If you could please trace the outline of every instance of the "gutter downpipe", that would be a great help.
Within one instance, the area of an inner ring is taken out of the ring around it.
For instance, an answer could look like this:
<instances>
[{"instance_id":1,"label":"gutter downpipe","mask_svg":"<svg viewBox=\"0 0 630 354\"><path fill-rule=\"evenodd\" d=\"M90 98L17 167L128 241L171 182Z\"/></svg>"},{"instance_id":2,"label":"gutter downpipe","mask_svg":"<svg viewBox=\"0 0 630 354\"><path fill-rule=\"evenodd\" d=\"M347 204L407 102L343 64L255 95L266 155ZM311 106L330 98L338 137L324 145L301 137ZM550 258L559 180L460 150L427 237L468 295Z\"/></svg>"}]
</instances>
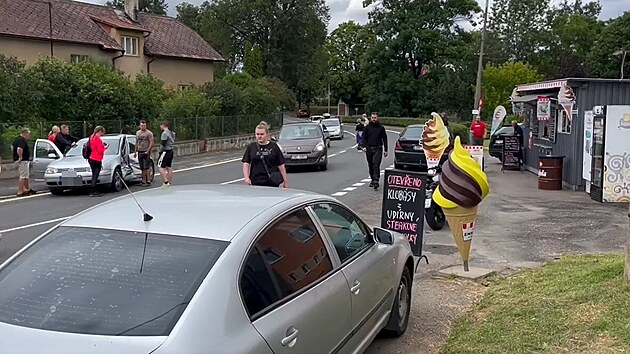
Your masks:
<instances>
[{"instance_id":1,"label":"gutter downpipe","mask_svg":"<svg viewBox=\"0 0 630 354\"><path fill-rule=\"evenodd\" d=\"M147 74L150 74L151 73L150 68L150 64L157 59L156 58L155 56L152 56L152 59L147 62Z\"/></svg>"},{"instance_id":2,"label":"gutter downpipe","mask_svg":"<svg viewBox=\"0 0 630 354\"><path fill-rule=\"evenodd\" d=\"M125 52L124 50L118 50L122 53L121 54L112 58L112 69L113 69L117 68L115 67L115 63L116 59L120 58L124 56Z\"/></svg>"}]
</instances>

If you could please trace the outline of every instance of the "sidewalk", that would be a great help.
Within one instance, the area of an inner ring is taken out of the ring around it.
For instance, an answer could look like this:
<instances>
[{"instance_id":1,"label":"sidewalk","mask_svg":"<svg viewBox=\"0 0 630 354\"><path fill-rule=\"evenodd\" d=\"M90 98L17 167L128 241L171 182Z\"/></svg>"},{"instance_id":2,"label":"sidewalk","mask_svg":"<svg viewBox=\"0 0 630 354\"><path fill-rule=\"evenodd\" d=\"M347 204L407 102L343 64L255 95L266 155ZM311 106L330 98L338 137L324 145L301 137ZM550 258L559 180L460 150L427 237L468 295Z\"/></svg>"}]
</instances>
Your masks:
<instances>
[{"instance_id":1,"label":"sidewalk","mask_svg":"<svg viewBox=\"0 0 630 354\"><path fill-rule=\"evenodd\" d=\"M498 159L486 157L486 173L490 182L490 195L480 204L472 248L470 266L489 268L505 276L523 268L534 267L553 259L564 253L623 252L627 235L627 205L600 203L591 200L584 191L542 191L537 189L537 176L529 172L508 171L501 173ZM408 333L398 340L377 340L366 353L436 353L447 338L451 322L471 308L474 303L485 291L484 281L473 282L437 277L437 271L450 266L463 264L447 225L441 231L432 231L425 223L425 241L424 252L428 257L430 264L421 263L415 276L413 294L413 306ZM381 195L357 210L369 223L380 224Z\"/></svg>"},{"instance_id":2,"label":"sidewalk","mask_svg":"<svg viewBox=\"0 0 630 354\"><path fill-rule=\"evenodd\" d=\"M174 158L173 165L174 170L215 163L225 160L242 157L242 149L232 149L230 150L209 152L205 153ZM14 198L17 190L17 180L9 179L0 179L0 199ZM30 188L38 192L38 193L47 192L46 185L42 182L37 182L31 179L30 184ZM156 167L155 173L159 173L157 165Z\"/></svg>"}]
</instances>

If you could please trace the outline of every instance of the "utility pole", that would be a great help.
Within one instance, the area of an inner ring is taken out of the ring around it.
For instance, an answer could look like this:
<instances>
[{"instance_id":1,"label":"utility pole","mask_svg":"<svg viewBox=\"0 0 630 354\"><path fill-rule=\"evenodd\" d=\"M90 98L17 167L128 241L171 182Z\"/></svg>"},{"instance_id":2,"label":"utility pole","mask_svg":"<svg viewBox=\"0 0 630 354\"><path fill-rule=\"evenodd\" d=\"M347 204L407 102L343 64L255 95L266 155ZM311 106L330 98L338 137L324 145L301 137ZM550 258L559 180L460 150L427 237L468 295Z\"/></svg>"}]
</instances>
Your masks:
<instances>
[{"instance_id":1,"label":"utility pole","mask_svg":"<svg viewBox=\"0 0 630 354\"><path fill-rule=\"evenodd\" d=\"M330 114L331 109L330 100L331 96L330 87L330 83L328 83L328 113Z\"/></svg>"},{"instance_id":2,"label":"utility pole","mask_svg":"<svg viewBox=\"0 0 630 354\"><path fill-rule=\"evenodd\" d=\"M481 87L483 67L483 58L484 52L485 38L487 27L488 10L489 6L489 0L486 0L485 7L483 27L481 37L480 51L479 54L478 69L476 81L475 100L474 105L474 109L477 110L479 109L479 103L481 95ZM473 122L475 118L473 115Z\"/></svg>"}]
</instances>

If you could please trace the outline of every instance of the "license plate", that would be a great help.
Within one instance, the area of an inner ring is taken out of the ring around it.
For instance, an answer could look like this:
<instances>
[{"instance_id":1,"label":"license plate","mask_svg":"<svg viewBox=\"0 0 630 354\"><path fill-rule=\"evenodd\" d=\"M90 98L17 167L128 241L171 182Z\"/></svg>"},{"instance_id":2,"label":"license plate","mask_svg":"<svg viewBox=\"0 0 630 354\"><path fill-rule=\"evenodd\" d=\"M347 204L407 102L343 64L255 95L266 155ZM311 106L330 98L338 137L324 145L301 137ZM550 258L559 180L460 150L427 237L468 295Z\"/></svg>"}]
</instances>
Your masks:
<instances>
[{"instance_id":1,"label":"license plate","mask_svg":"<svg viewBox=\"0 0 630 354\"><path fill-rule=\"evenodd\" d=\"M73 170L71 171L63 171L62 173L62 177L75 177L77 176L77 172Z\"/></svg>"},{"instance_id":2,"label":"license plate","mask_svg":"<svg viewBox=\"0 0 630 354\"><path fill-rule=\"evenodd\" d=\"M417 145L412 148L415 150L421 150L424 148L420 145Z\"/></svg>"},{"instance_id":3,"label":"license plate","mask_svg":"<svg viewBox=\"0 0 630 354\"><path fill-rule=\"evenodd\" d=\"M425 202L425 208L430 208L431 206L432 200L430 199L426 199Z\"/></svg>"},{"instance_id":4,"label":"license plate","mask_svg":"<svg viewBox=\"0 0 630 354\"><path fill-rule=\"evenodd\" d=\"M307 159L307 155L292 155L291 159L298 160Z\"/></svg>"}]
</instances>

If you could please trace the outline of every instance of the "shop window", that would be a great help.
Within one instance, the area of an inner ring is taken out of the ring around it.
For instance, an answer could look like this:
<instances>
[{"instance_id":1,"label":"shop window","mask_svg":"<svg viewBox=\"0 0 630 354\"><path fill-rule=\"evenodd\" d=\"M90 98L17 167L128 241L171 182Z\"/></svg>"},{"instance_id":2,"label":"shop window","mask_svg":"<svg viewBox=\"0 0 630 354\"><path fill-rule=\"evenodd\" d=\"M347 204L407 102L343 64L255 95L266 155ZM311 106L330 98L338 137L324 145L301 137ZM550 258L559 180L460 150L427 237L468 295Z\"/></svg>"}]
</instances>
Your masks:
<instances>
[{"instance_id":1,"label":"shop window","mask_svg":"<svg viewBox=\"0 0 630 354\"><path fill-rule=\"evenodd\" d=\"M568 119L568 117L564 109L560 109L559 111L558 109L557 120L560 124L559 131L560 133L569 134L571 134L571 124L572 120ZM575 114L573 118L575 119Z\"/></svg>"}]
</instances>

